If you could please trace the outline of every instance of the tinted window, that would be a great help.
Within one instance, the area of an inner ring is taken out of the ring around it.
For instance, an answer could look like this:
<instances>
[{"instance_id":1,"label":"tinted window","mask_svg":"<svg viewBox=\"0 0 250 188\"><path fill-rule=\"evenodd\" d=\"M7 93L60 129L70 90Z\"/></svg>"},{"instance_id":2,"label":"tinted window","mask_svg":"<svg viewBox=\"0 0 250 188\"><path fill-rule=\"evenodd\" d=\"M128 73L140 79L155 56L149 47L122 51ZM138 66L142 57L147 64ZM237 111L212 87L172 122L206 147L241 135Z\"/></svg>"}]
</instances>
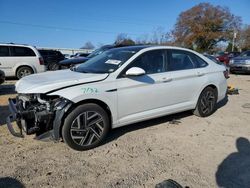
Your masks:
<instances>
[{"instance_id":1,"label":"tinted window","mask_svg":"<svg viewBox=\"0 0 250 188\"><path fill-rule=\"evenodd\" d=\"M244 52L239 56L246 57L250 56L250 51L245 51L247 52Z\"/></svg>"},{"instance_id":2,"label":"tinted window","mask_svg":"<svg viewBox=\"0 0 250 188\"><path fill-rule=\"evenodd\" d=\"M207 63L202 59L196 55L190 52L179 50L171 50L170 53L168 68L169 71L184 70L196 68L199 68L207 66Z\"/></svg>"},{"instance_id":3,"label":"tinted window","mask_svg":"<svg viewBox=\"0 0 250 188\"><path fill-rule=\"evenodd\" d=\"M191 57L185 51L177 50L171 50L170 56L170 60L168 66L168 70L171 71L182 70L191 69L195 68L195 66L193 62Z\"/></svg>"},{"instance_id":4,"label":"tinted window","mask_svg":"<svg viewBox=\"0 0 250 188\"><path fill-rule=\"evenodd\" d=\"M42 56L46 56L47 55L47 51L43 50L39 50L39 52Z\"/></svg>"},{"instance_id":5,"label":"tinted window","mask_svg":"<svg viewBox=\"0 0 250 188\"><path fill-rule=\"evenodd\" d=\"M195 63L197 68L198 68L206 67L208 65L205 60L204 60L198 56L194 54L192 54L190 53L194 63ZM214 57L214 61L216 61L218 63L217 59Z\"/></svg>"},{"instance_id":6,"label":"tinted window","mask_svg":"<svg viewBox=\"0 0 250 188\"><path fill-rule=\"evenodd\" d=\"M164 72L165 70L165 55L164 50L152 50L154 51L149 51L144 53L138 57L131 63L128 66L123 73L124 74L129 68L136 67L143 68L141 69L145 70L146 74L150 74Z\"/></svg>"},{"instance_id":7,"label":"tinted window","mask_svg":"<svg viewBox=\"0 0 250 188\"><path fill-rule=\"evenodd\" d=\"M34 52L30 48L22 47L12 47L12 56L36 56Z\"/></svg>"},{"instance_id":8,"label":"tinted window","mask_svg":"<svg viewBox=\"0 0 250 188\"><path fill-rule=\"evenodd\" d=\"M0 55L1 57L5 56L9 56L10 55L9 52L9 48L6 46L0 46Z\"/></svg>"}]
</instances>

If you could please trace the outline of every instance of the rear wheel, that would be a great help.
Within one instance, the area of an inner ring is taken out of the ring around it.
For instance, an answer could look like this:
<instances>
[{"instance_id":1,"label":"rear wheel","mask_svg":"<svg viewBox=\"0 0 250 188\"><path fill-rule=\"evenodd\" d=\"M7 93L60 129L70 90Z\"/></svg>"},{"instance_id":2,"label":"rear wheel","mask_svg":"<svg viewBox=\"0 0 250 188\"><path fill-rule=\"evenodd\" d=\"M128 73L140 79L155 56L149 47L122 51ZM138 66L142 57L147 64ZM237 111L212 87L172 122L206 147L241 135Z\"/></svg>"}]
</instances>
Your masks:
<instances>
[{"instance_id":1,"label":"rear wheel","mask_svg":"<svg viewBox=\"0 0 250 188\"><path fill-rule=\"evenodd\" d=\"M24 77L34 73L32 69L29 67L25 67L27 66L18 68L16 75L18 79L20 79Z\"/></svg>"},{"instance_id":2,"label":"rear wheel","mask_svg":"<svg viewBox=\"0 0 250 188\"><path fill-rule=\"evenodd\" d=\"M97 105L92 103L88 103L90 104L85 104L81 105L76 108L66 117L62 130L62 136L65 143L71 148L79 151L86 150L96 147L104 140L109 130L110 125L108 116L104 109Z\"/></svg>"},{"instance_id":3,"label":"rear wheel","mask_svg":"<svg viewBox=\"0 0 250 188\"><path fill-rule=\"evenodd\" d=\"M217 99L217 94L216 90L210 87L208 87L204 89L200 95L197 105L193 113L198 116L201 117L206 117L212 114L215 110Z\"/></svg>"},{"instance_id":4,"label":"rear wheel","mask_svg":"<svg viewBox=\"0 0 250 188\"><path fill-rule=\"evenodd\" d=\"M48 65L48 69L51 70L59 70L59 65L56 63L51 63Z\"/></svg>"}]
</instances>

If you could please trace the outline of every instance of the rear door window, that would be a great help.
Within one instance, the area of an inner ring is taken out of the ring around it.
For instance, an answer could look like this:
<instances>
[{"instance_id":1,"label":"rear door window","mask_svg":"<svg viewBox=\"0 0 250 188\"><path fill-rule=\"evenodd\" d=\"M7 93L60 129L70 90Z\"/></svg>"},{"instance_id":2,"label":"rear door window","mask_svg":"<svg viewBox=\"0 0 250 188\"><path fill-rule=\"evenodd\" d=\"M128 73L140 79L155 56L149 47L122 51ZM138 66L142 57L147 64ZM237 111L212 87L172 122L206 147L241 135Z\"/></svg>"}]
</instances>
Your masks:
<instances>
[{"instance_id":1,"label":"rear door window","mask_svg":"<svg viewBox=\"0 0 250 188\"><path fill-rule=\"evenodd\" d=\"M11 47L12 56L16 56L20 57L25 56L36 56L33 50L29 48L25 47Z\"/></svg>"},{"instance_id":2,"label":"rear door window","mask_svg":"<svg viewBox=\"0 0 250 188\"><path fill-rule=\"evenodd\" d=\"M9 47L7 46L0 46L0 57L5 57L10 56L9 49Z\"/></svg>"},{"instance_id":3,"label":"rear door window","mask_svg":"<svg viewBox=\"0 0 250 188\"><path fill-rule=\"evenodd\" d=\"M189 69L200 68L207 66L207 63L199 57L196 55L190 52L182 50L170 50L169 57L169 62L167 66L167 70L170 71L187 70Z\"/></svg>"}]
</instances>

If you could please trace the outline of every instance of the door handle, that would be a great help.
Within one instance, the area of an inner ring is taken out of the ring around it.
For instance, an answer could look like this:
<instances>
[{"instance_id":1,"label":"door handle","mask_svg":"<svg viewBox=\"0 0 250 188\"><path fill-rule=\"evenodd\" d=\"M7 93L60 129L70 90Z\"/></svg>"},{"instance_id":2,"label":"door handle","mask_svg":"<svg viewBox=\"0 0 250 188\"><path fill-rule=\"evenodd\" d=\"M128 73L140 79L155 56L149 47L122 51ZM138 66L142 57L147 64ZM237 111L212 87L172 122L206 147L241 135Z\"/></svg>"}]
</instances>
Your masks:
<instances>
[{"instance_id":1,"label":"door handle","mask_svg":"<svg viewBox=\"0 0 250 188\"><path fill-rule=\"evenodd\" d=\"M163 83L168 82L172 81L172 78L168 78L164 77L163 79L162 77L162 82L165 82Z\"/></svg>"},{"instance_id":2,"label":"door handle","mask_svg":"<svg viewBox=\"0 0 250 188\"><path fill-rule=\"evenodd\" d=\"M206 74L202 72L197 72L197 76L200 76L198 77L203 76Z\"/></svg>"}]
</instances>

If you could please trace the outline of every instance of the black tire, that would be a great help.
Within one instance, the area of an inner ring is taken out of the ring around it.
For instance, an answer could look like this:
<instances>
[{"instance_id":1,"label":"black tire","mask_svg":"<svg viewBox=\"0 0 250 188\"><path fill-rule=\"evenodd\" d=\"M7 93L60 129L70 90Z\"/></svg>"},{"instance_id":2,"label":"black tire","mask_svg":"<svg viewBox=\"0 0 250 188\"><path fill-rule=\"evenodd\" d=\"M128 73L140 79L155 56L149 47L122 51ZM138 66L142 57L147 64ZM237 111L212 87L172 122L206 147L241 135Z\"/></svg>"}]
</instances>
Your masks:
<instances>
[{"instance_id":1,"label":"black tire","mask_svg":"<svg viewBox=\"0 0 250 188\"><path fill-rule=\"evenodd\" d=\"M216 109L217 97L217 93L216 89L214 89L210 87L206 87L202 92L199 97L195 110L193 111L194 115L201 117L206 117L211 115Z\"/></svg>"},{"instance_id":2,"label":"black tire","mask_svg":"<svg viewBox=\"0 0 250 188\"><path fill-rule=\"evenodd\" d=\"M91 149L101 144L105 138L108 133L110 128L110 124L108 116L105 110L98 105L91 103L87 103L89 104L84 104L77 107L72 111L69 114L65 119L64 124L62 128L62 136L65 143L71 148L75 150L81 151Z\"/></svg>"},{"instance_id":3,"label":"black tire","mask_svg":"<svg viewBox=\"0 0 250 188\"><path fill-rule=\"evenodd\" d=\"M19 80L20 79L24 77L34 73L32 69L32 68L25 66L18 68L17 73L16 71L16 76Z\"/></svg>"},{"instance_id":4,"label":"black tire","mask_svg":"<svg viewBox=\"0 0 250 188\"><path fill-rule=\"evenodd\" d=\"M48 66L48 70L54 70L52 71L59 70L59 65L58 64L54 62L55 63L50 63Z\"/></svg>"}]
</instances>

